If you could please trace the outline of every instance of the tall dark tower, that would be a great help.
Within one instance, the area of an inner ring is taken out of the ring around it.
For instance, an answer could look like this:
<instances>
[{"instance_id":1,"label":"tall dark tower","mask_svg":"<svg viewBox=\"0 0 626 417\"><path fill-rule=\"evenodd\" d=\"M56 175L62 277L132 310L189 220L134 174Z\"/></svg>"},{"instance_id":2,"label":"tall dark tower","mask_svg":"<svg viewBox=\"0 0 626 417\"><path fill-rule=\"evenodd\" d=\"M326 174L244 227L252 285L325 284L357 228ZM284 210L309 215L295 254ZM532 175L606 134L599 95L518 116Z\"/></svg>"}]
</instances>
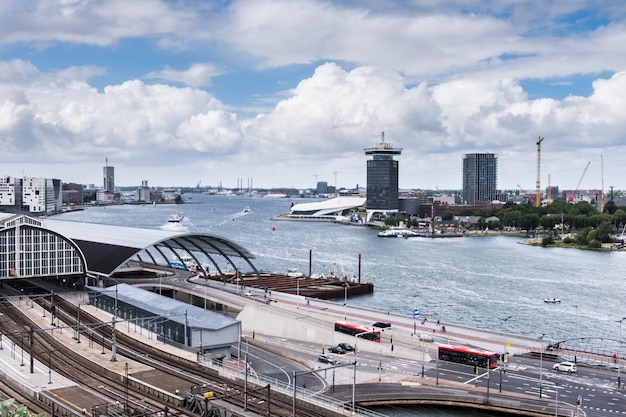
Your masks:
<instances>
[{"instance_id":1,"label":"tall dark tower","mask_svg":"<svg viewBox=\"0 0 626 417\"><path fill-rule=\"evenodd\" d=\"M462 193L463 203L467 205L475 205L480 202L485 203L490 203L497 199L497 159L495 155L491 153L475 153L473 154L466 154L463 160L463 188Z\"/></svg>"},{"instance_id":2,"label":"tall dark tower","mask_svg":"<svg viewBox=\"0 0 626 417\"><path fill-rule=\"evenodd\" d=\"M373 148L368 148L364 149L366 155L373 157L367 161L367 200L366 205L369 214L374 211L383 212L397 211L399 208L398 186L399 170L399 162L393 159L393 155L400 155L403 148L394 148L393 144L384 142L384 132L382 132L382 141Z\"/></svg>"}]
</instances>

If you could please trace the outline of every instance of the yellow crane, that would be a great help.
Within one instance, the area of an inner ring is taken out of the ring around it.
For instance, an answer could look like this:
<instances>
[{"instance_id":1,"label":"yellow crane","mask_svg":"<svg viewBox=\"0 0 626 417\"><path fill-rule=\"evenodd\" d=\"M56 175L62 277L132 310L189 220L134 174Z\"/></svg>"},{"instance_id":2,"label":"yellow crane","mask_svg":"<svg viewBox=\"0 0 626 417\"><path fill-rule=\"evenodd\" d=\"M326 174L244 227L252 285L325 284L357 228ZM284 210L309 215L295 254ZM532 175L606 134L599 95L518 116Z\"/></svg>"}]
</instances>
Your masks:
<instances>
[{"instance_id":1,"label":"yellow crane","mask_svg":"<svg viewBox=\"0 0 626 417\"><path fill-rule=\"evenodd\" d=\"M539 137L537 143L536 141L537 149L537 173L536 186L535 203L535 207L539 207L541 205L540 172L540 161L541 143L542 143L544 139L543 137Z\"/></svg>"}]
</instances>

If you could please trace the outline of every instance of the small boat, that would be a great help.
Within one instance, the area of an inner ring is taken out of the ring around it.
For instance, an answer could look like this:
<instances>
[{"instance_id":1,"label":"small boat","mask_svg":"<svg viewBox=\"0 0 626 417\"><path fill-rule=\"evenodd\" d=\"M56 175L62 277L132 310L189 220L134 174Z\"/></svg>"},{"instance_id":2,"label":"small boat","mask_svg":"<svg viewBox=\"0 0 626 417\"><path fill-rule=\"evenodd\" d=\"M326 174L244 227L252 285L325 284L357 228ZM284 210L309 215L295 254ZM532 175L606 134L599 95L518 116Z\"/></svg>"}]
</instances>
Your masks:
<instances>
[{"instance_id":1,"label":"small boat","mask_svg":"<svg viewBox=\"0 0 626 417\"><path fill-rule=\"evenodd\" d=\"M551 298L553 299L544 299L544 302L547 303L560 303L561 301L561 299Z\"/></svg>"},{"instance_id":2,"label":"small boat","mask_svg":"<svg viewBox=\"0 0 626 417\"><path fill-rule=\"evenodd\" d=\"M178 213L174 213L169 216L168 221L170 223L178 223L182 221L184 217L184 214L180 212L176 212Z\"/></svg>"},{"instance_id":3,"label":"small boat","mask_svg":"<svg viewBox=\"0 0 626 417\"><path fill-rule=\"evenodd\" d=\"M288 268L287 276L290 277L295 278L299 278L304 277L304 275L303 273L298 271L298 268Z\"/></svg>"},{"instance_id":4,"label":"small boat","mask_svg":"<svg viewBox=\"0 0 626 417\"><path fill-rule=\"evenodd\" d=\"M404 237L419 236L416 232L410 229L402 227L392 227L382 231L378 233L378 237Z\"/></svg>"},{"instance_id":5,"label":"small boat","mask_svg":"<svg viewBox=\"0 0 626 417\"><path fill-rule=\"evenodd\" d=\"M247 207L243 209L243 213L250 213L251 211L250 207Z\"/></svg>"}]
</instances>

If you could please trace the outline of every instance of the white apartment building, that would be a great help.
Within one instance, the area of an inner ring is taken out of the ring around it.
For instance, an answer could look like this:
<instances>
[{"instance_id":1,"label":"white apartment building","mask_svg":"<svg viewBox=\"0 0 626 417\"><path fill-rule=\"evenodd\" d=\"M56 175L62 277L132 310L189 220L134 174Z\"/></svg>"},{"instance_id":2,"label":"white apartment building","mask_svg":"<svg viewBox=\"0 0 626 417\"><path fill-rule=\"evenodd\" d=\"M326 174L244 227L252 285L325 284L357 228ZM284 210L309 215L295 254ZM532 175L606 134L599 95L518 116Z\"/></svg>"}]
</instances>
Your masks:
<instances>
[{"instance_id":1,"label":"white apartment building","mask_svg":"<svg viewBox=\"0 0 626 417\"><path fill-rule=\"evenodd\" d=\"M0 206L14 207L18 207L20 205L22 192L21 185L21 180L13 177L2 177L0 180Z\"/></svg>"},{"instance_id":2,"label":"white apartment building","mask_svg":"<svg viewBox=\"0 0 626 417\"><path fill-rule=\"evenodd\" d=\"M28 211L29 213L44 214L52 213L62 208L62 199L61 180L57 179L51 179L40 177L26 177L22 178L6 177L0 178L0 211L11 212Z\"/></svg>"}]
</instances>

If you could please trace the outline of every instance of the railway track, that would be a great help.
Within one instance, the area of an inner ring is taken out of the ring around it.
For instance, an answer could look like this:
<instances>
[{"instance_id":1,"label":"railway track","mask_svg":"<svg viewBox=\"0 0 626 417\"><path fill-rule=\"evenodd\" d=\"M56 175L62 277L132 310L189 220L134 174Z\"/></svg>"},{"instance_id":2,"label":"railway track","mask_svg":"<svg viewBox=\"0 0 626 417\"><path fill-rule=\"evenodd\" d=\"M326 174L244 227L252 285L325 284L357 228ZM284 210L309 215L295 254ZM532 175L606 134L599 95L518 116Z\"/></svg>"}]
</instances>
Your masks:
<instances>
[{"instance_id":1,"label":"railway track","mask_svg":"<svg viewBox=\"0 0 626 417\"><path fill-rule=\"evenodd\" d=\"M9 331L16 335L29 331L29 343L32 347L32 356L42 363L48 363L51 369L82 386L87 387L103 395L104 403L123 405L123 412L145 415L156 414L167 408L169 413L182 417L208 414L215 400L231 405L227 408L235 413L242 410L264 416L292 416L294 408L292 397L271 388L248 382L246 386L242 378L235 379L223 377L216 371L198 363L173 358L153 345L148 345L120 332L115 333L117 353L126 358L149 367L159 374L156 378L168 382L169 392L165 395L149 395L137 387L141 384L135 377L127 374L120 378L119 374L113 375L97 363L85 363L85 359L54 338L51 332L41 329L31 331L26 329L35 328L35 324L11 304L2 303L3 313L15 323ZM111 323L103 323L83 310L54 293L46 294L43 289L41 294L32 296L29 301L32 307L46 311L57 320L55 327L62 331L84 331L88 323L91 334L89 343L101 344L102 348L110 351L113 346L113 331ZM328 411L320 411L305 401L297 400L298 416L306 417L329 416ZM209 399L208 392L214 395ZM80 315L80 324L76 323Z\"/></svg>"}]
</instances>

